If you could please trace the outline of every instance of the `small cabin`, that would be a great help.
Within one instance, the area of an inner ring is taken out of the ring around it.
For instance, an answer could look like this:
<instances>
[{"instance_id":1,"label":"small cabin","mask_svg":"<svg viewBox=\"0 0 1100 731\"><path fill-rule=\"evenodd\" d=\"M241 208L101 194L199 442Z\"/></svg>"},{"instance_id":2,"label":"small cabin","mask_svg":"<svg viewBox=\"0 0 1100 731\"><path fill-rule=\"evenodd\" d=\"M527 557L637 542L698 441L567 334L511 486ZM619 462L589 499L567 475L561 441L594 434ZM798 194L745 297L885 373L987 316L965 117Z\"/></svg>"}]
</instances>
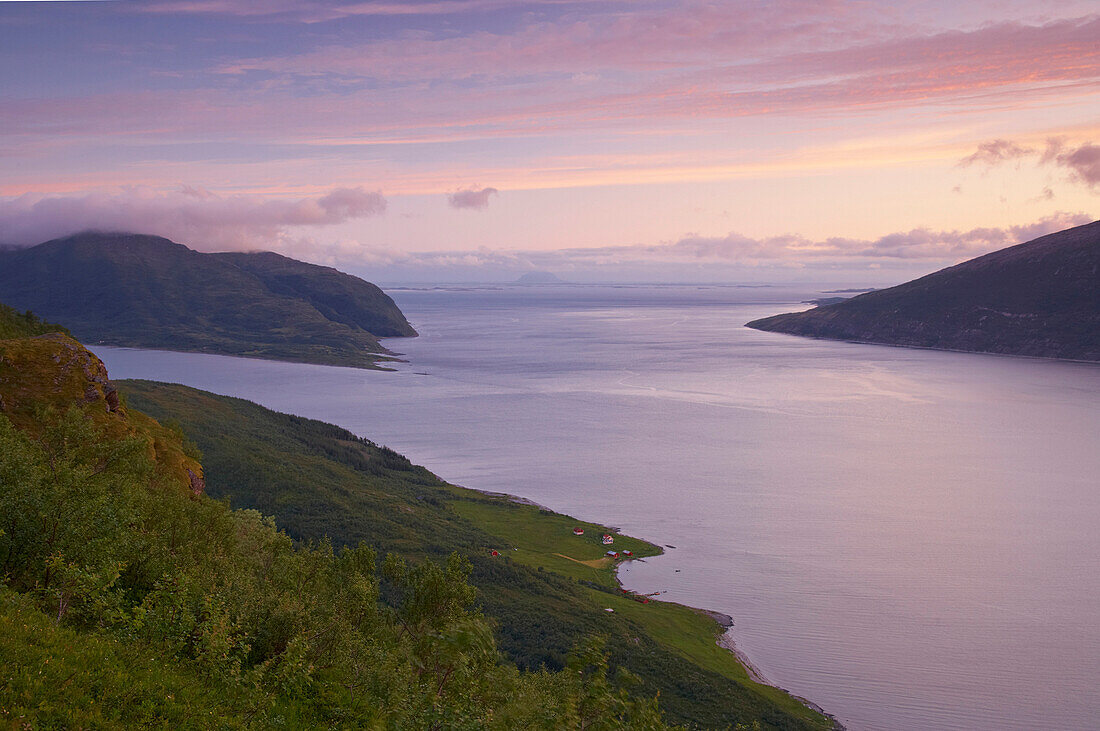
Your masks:
<instances>
[{"instance_id":1,"label":"small cabin","mask_svg":"<svg viewBox=\"0 0 1100 731\"><path fill-rule=\"evenodd\" d=\"M631 550L624 550L621 552L623 556L631 557L633 554Z\"/></svg>"},{"instance_id":2,"label":"small cabin","mask_svg":"<svg viewBox=\"0 0 1100 731\"><path fill-rule=\"evenodd\" d=\"M610 550L606 552L607 557L616 558L619 556L618 552Z\"/></svg>"},{"instance_id":3,"label":"small cabin","mask_svg":"<svg viewBox=\"0 0 1100 731\"><path fill-rule=\"evenodd\" d=\"M575 527L573 530L573 534L579 536L583 535L584 533L584 529L579 527Z\"/></svg>"},{"instance_id":4,"label":"small cabin","mask_svg":"<svg viewBox=\"0 0 1100 731\"><path fill-rule=\"evenodd\" d=\"M501 554L496 550L491 550L490 555L493 557L497 557Z\"/></svg>"},{"instance_id":5,"label":"small cabin","mask_svg":"<svg viewBox=\"0 0 1100 731\"><path fill-rule=\"evenodd\" d=\"M602 537L602 542L604 545L608 545L612 544L614 540L612 536L608 534L604 534Z\"/></svg>"}]
</instances>

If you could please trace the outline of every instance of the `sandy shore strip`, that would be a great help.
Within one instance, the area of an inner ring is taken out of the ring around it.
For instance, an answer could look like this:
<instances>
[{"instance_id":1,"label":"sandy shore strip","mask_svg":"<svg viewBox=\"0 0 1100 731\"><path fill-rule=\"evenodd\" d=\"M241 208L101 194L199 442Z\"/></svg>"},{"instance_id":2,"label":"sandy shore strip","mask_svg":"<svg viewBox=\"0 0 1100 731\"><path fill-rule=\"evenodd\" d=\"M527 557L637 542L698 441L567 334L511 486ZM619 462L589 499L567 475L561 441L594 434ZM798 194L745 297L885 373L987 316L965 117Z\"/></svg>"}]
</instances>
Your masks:
<instances>
[{"instance_id":1,"label":"sandy shore strip","mask_svg":"<svg viewBox=\"0 0 1100 731\"><path fill-rule=\"evenodd\" d=\"M507 500L514 503L533 507L550 512L557 512L530 499L508 493L498 492L469 487L455 483L448 483L457 487L479 493L489 497Z\"/></svg>"},{"instance_id":2,"label":"sandy shore strip","mask_svg":"<svg viewBox=\"0 0 1100 731\"><path fill-rule=\"evenodd\" d=\"M756 683L775 686L762 673L737 646L733 637L732 630L728 629L716 640L718 645L734 654L738 660L745 668L751 680ZM728 628L732 626L732 622L728 625L724 625Z\"/></svg>"},{"instance_id":3,"label":"sandy shore strip","mask_svg":"<svg viewBox=\"0 0 1100 731\"><path fill-rule=\"evenodd\" d=\"M832 720L837 731L845 731L845 726L833 715L814 703L768 680L763 674L736 645L731 629L727 629L717 640L717 644L735 655L740 663L744 666L751 680L758 683L778 688L808 707ZM723 626L732 627L732 619L729 624ZM710 615L719 613L705 612Z\"/></svg>"}]
</instances>

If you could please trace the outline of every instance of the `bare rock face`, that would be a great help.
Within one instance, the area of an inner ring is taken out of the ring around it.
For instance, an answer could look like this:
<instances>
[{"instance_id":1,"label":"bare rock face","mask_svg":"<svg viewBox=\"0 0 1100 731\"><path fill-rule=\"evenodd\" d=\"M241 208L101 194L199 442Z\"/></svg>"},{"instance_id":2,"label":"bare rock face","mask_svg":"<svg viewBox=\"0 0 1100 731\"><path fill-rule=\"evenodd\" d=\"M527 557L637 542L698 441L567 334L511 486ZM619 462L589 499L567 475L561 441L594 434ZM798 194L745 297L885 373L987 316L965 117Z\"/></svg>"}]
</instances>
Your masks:
<instances>
[{"instance_id":1,"label":"bare rock face","mask_svg":"<svg viewBox=\"0 0 1100 731\"><path fill-rule=\"evenodd\" d=\"M0 388L6 411L18 411L46 401L61 409L74 405L100 403L105 413L123 415L117 388L109 380L106 368L101 360L72 338L58 332L44 335L3 341L0 350Z\"/></svg>"},{"instance_id":2,"label":"bare rock face","mask_svg":"<svg viewBox=\"0 0 1100 731\"><path fill-rule=\"evenodd\" d=\"M120 403L117 388L110 382L106 368L101 360L73 339L59 333L52 333L38 337L58 344L59 349L51 359L61 367L56 377L58 383L69 380L74 371L79 369L78 378L81 374L86 381L84 387L84 400L89 403L102 400L107 413L119 413Z\"/></svg>"},{"instance_id":3,"label":"bare rock face","mask_svg":"<svg viewBox=\"0 0 1100 731\"><path fill-rule=\"evenodd\" d=\"M197 474L191 469L187 469L187 473L189 478L191 489L193 496L197 497L204 493L206 487L204 479Z\"/></svg>"},{"instance_id":4,"label":"bare rock face","mask_svg":"<svg viewBox=\"0 0 1100 731\"><path fill-rule=\"evenodd\" d=\"M109 383L105 385L105 391L104 395L107 406L108 413L116 413L120 408L120 398L117 389Z\"/></svg>"}]
</instances>

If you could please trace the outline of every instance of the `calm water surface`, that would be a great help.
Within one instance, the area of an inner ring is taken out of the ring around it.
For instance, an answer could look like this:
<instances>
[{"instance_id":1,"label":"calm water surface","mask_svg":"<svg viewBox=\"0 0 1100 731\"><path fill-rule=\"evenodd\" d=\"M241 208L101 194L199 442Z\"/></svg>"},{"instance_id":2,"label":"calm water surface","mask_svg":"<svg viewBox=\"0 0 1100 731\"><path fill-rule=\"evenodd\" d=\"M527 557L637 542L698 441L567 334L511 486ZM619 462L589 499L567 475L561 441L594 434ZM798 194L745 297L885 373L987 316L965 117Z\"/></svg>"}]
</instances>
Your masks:
<instances>
[{"instance_id":1,"label":"calm water surface","mask_svg":"<svg viewBox=\"0 0 1100 731\"><path fill-rule=\"evenodd\" d=\"M718 287L547 287L391 292L423 337L387 342L410 361L393 373L98 347L114 378L139 377L178 382L251 399L273 408L331 421L399 450L449 480L480 489L506 492L673 547L666 555L624 568L622 579L631 588L733 615L735 641L769 680L824 707L852 729L1089 729L1100 723L1100 366L813 341L745 329L749 319L790 309L813 291Z\"/></svg>"}]
</instances>

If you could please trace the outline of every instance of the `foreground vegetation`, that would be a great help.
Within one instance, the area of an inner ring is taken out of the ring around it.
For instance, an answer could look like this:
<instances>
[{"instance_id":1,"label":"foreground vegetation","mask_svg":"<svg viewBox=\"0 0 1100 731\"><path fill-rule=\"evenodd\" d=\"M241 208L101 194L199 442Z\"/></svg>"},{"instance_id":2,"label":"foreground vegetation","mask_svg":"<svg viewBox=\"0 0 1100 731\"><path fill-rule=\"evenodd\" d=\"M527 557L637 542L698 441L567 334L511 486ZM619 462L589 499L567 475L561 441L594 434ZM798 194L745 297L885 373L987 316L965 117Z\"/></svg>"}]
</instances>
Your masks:
<instances>
[{"instance_id":1,"label":"foreground vegetation","mask_svg":"<svg viewBox=\"0 0 1100 731\"><path fill-rule=\"evenodd\" d=\"M5 339L31 337L52 332L68 333L65 329L59 325L52 323L44 322L32 311L19 312L8 306L0 303L0 340Z\"/></svg>"},{"instance_id":2,"label":"foreground vegetation","mask_svg":"<svg viewBox=\"0 0 1100 731\"><path fill-rule=\"evenodd\" d=\"M29 728L162 726L176 728L360 727L383 728L663 728L669 722L711 727L814 728L828 723L780 692L750 683L732 656L713 645L717 624L684 606L643 603L619 591L598 536L605 528L587 524L584 538L573 536L574 520L448 485L395 453L331 425L272 412L250 403L176 386L143 382L111 383L97 358L60 332L27 338L44 325L6 309L0 323L19 338L0 339L0 652L0 723ZM645 556L657 548L619 535L615 545Z\"/></svg>"},{"instance_id":3,"label":"foreground vegetation","mask_svg":"<svg viewBox=\"0 0 1100 731\"><path fill-rule=\"evenodd\" d=\"M59 411L55 390L39 403L33 428L19 429L7 415L0 415L0 574L5 579L0 590L0 711L4 721L18 727L290 727L361 726L385 728L663 728L654 700L627 693L627 679L608 681L604 653L598 639L576 647L564 672L521 672L499 656L489 623L474 605L469 563L459 555L410 563L392 553L380 562L369 545L335 548L326 541L296 543L256 510L237 510L197 494L171 470L158 469L142 434L111 434L102 422L129 420L126 408L109 411L103 398L83 399ZM4 378L6 402L12 403L11 379ZM0 341L6 359L13 341ZM178 437L180 451L195 451Z\"/></svg>"},{"instance_id":4,"label":"foreground vegetation","mask_svg":"<svg viewBox=\"0 0 1100 731\"><path fill-rule=\"evenodd\" d=\"M672 722L712 728L757 722L764 728L827 728L830 722L780 691L751 682L734 656L714 644L721 629L711 618L687 608L656 602L643 604L621 593L599 536L608 528L450 485L397 454L333 425L268 410L252 403L181 386L143 381L120 381L131 405L180 426L203 449L208 493L271 516L293 537L304 542L327 537L337 545L370 544L381 554L396 552L410 558L442 560L455 551L471 563L477 605L492 621L497 645L520 669L557 671L566 667L571 651L591 636L603 636L613 675L623 668L639 679L634 692L659 699L664 714ZM631 549L639 558L660 552L655 546L616 533L614 549ZM572 535L576 525L586 529L583 538Z\"/></svg>"}]
</instances>

